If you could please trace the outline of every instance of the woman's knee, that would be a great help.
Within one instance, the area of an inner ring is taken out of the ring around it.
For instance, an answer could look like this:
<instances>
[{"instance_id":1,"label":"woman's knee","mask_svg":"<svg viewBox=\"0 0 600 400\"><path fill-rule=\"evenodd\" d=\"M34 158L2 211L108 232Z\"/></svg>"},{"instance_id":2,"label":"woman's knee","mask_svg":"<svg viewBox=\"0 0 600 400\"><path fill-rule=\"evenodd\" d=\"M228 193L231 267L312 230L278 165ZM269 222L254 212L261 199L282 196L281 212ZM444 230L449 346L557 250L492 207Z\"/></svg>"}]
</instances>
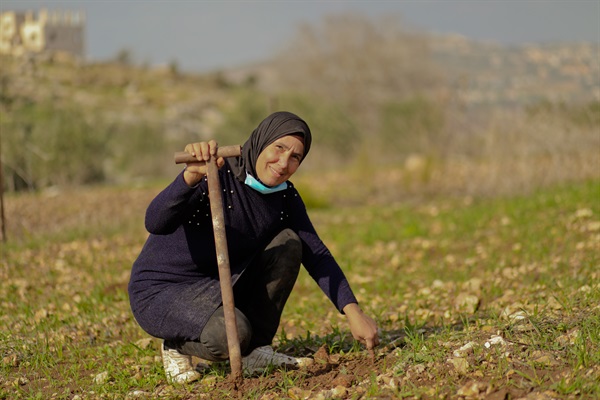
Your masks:
<instances>
[{"instance_id":1,"label":"woman's knee","mask_svg":"<svg viewBox=\"0 0 600 400\"><path fill-rule=\"evenodd\" d=\"M300 239L298 235L291 229L288 228L283 230L277 235L275 237L267 247L266 251L277 248L281 252L285 254L288 260L292 260L299 265L301 261L302 257L302 244Z\"/></svg>"},{"instance_id":2,"label":"woman's knee","mask_svg":"<svg viewBox=\"0 0 600 400\"><path fill-rule=\"evenodd\" d=\"M224 312L223 307L219 307L211 317L200 335L200 341L204 348L209 352L210 358L214 360L226 360L229 356L229 347L228 347ZM252 328L250 322L244 314L236 308L235 312L238 337L240 344L240 350L244 355L250 343L252 336Z\"/></svg>"}]
</instances>

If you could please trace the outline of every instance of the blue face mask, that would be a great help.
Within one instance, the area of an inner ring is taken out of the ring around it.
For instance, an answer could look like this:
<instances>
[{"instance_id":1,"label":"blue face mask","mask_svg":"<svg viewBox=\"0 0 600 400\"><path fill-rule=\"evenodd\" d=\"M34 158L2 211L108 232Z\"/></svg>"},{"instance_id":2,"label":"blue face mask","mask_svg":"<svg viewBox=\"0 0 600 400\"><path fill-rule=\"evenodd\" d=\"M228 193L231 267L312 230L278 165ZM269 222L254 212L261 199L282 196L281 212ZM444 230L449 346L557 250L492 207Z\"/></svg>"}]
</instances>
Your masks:
<instances>
[{"instance_id":1,"label":"blue face mask","mask_svg":"<svg viewBox=\"0 0 600 400\"><path fill-rule=\"evenodd\" d=\"M264 185L247 172L246 175L245 181L244 183L248 186L262 194L268 194L280 191L287 189L287 182L283 182L283 183L274 187L268 187Z\"/></svg>"}]
</instances>

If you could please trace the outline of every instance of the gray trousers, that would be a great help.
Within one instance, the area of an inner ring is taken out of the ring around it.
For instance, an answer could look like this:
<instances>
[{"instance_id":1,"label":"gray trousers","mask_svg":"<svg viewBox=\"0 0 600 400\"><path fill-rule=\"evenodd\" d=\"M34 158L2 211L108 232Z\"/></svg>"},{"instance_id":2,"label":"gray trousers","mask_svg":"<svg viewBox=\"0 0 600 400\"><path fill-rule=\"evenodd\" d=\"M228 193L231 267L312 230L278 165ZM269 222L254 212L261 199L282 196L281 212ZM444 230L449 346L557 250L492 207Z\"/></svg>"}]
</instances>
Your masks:
<instances>
[{"instance_id":1,"label":"gray trousers","mask_svg":"<svg viewBox=\"0 0 600 400\"><path fill-rule=\"evenodd\" d=\"M255 348L271 344L279 325L283 309L298 276L302 255L302 245L298 236L291 229L285 229L278 234L264 250L257 260L246 269L233 287L234 293L236 320L242 355L247 355ZM197 341L165 341L165 347L177 349L182 354L195 356L212 361L220 361L227 360L229 356L222 305L211 316Z\"/></svg>"}]
</instances>

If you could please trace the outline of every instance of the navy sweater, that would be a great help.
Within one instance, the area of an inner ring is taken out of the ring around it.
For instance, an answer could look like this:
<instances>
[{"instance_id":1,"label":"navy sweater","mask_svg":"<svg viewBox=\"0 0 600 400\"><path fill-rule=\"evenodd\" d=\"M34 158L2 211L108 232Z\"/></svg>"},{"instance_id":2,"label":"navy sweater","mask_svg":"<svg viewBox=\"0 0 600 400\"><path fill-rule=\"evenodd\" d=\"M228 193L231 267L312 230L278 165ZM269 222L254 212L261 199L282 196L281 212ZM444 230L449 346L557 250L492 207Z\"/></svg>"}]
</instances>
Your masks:
<instances>
[{"instance_id":1,"label":"navy sweater","mask_svg":"<svg viewBox=\"0 0 600 400\"><path fill-rule=\"evenodd\" d=\"M129 286L129 293L132 310L138 321L148 318L147 313L169 312L161 309L161 304L169 303L160 298L161 293L169 293L169 287L206 280L204 297L214 299L207 306L205 315L199 323L202 327L220 303L220 288L213 282L219 277L206 178L193 188L188 187L181 172L172 183L153 199L146 212L146 228L150 234L139 256L133 265ZM257 254L283 229L290 228L300 236L303 245L302 263L311 276L340 312L346 305L357 301L341 269L314 229L300 195L290 181L286 190L269 194L261 194L238 180L231 171L227 163L219 171L232 278L233 283Z\"/></svg>"}]
</instances>

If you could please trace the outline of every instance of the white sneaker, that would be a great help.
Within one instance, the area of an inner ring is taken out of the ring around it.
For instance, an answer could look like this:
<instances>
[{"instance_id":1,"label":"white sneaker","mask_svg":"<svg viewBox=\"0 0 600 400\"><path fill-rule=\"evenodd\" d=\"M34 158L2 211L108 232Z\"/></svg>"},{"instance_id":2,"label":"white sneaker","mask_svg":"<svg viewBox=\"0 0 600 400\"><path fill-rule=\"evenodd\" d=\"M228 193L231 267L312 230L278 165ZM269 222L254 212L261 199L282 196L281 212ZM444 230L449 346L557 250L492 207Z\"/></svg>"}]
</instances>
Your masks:
<instances>
[{"instance_id":1,"label":"white sneaker","mask_svg":"<svg viewBox=\"0 0 600 400\"><path fill-rule=\"evenodd\" d=\"M242 363L244 372L251 375L257 373L263 372L268 366L281 367L304 367L312 364L313 359L307 358L299 358L288 356L284 354L275 352L271 346L263 346L255 349L247 356L242 358Z\"/></svg>"},{"instance_id":2,"label":"white sneaker","mask_svg":"<svg viewBox=\"0 0 600 400\"><path fill-rule=\"evenodd\" d=\"M192 382L200 378L201 374L197 371L195 369L192 363L192 357L180 353L174 349L167 348L164 343L161 346L161 352L165 374L169 383L185 383Z\"/></svg>"}]
</instances>

